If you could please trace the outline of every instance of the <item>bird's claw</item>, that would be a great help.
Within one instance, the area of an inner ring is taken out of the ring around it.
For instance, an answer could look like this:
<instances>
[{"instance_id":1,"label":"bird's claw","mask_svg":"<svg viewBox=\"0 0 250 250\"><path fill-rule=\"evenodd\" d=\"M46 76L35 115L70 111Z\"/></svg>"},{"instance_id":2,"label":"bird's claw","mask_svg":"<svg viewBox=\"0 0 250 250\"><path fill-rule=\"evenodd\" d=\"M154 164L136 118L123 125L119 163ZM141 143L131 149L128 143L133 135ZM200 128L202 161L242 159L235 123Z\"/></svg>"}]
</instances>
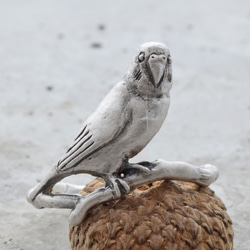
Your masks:
<instances>
[{"instance_id":1,"label":"bird's claw","mask_svg":"<svg viewBox=\"0 0 250 250\"><path fill-rule=\"evenodd\" d=\"M112 184L112 188L113 198L115 199L119 198L124 195L129 193L130 191L130 187L127 183L127 182L119 178L114 178L110 179L110 180Z\"/></svg>"},{"instance_id":2,"label":"bird's claw","mask_svg":"<svg viewBox=\"0 0 250 250\"><path fill-rule=\"evenodd\" d=\"M130 164L130 166L134 169L140 170L142 172L146 173L150 173L151 171L150 167L152 164L148 162L139 162L141 163Z\"/></svg>"}]
</instances>

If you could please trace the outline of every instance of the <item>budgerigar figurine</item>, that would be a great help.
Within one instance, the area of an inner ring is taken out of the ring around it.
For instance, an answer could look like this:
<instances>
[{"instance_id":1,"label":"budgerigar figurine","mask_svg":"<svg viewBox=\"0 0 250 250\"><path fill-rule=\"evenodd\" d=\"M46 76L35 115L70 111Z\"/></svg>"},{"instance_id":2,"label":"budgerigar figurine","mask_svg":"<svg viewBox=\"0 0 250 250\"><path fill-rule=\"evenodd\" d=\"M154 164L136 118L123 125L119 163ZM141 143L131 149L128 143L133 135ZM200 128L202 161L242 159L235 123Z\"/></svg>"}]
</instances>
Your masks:
<instances>
[{"instance_id":1,"label":"budgerigar figurine","mask_svg":"<svg viewBox=\"0 0 250 250\"><path fill-rule=\"evenodd\" d=\"M202 167L197 167L183 162L168 162L161 160L153 162L129 163L129 159L138 154L149 142L160 129L168 112L170 100L170 90L172 86L172 64L169 49L163 43L150 42L141 45L138 52L123 79L112 88L96 110L84 123L81 131L67 151L58 162L46 178L28 193L27 197L28 201L38 208L49 207L73 208L70 221L72 225L79 223L90 207L110 199L116 199L129 192L139 185L158 179L172 178L193 181L203 185L208 185L218 177L217 169L211 165L206 165ZM78 194L53 194L53 188L56 183L68 176L83 173L90 174L104 179L107 186L85 197Z\"/></svg>"}]
</instances>

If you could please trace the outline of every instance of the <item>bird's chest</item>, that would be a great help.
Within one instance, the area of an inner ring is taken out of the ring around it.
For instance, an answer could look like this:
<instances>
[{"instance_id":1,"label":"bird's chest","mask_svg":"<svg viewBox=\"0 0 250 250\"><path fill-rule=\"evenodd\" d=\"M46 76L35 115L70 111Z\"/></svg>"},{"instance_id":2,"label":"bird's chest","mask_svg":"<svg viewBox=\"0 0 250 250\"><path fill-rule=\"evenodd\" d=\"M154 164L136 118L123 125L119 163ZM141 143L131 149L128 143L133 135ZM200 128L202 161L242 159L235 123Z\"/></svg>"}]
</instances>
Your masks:
<instances>
[{"instance_id":1,"label":"bird's chest","mask_svg":"<svg viewBox=\"0 0 250 250\"><path fill-rule=\"evenodd\" d=\"M140 134L139 131L144 132L142 131L147 131L147 133L152 134L150 133L154 134L158 131L162 124L167 114L169 106L169 99L166 97L162 98L153 98L149 100L135 99L131 102L132 110L132 123L134 127L138 130L138 134Z\"/></svg>"}]
</instances>

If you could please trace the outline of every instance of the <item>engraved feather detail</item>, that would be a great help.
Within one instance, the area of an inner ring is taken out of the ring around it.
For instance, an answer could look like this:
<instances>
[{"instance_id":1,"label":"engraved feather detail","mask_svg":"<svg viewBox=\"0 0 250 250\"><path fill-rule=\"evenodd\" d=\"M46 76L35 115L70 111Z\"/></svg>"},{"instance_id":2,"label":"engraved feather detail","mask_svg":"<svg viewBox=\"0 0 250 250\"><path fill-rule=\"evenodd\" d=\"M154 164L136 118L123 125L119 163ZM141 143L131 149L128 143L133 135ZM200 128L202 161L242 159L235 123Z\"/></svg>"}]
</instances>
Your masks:
<instances>
[{"instance_id":1,"label":"engraved feather detail","mask_svg":"<svg viewBox=\"0 0 250 250\"><path fill-rule=\"evenodd\" d=\"M142 72L143 71L139 70L133 75L135 76L133 76L135 80L139 81L142 77Z\"/></svg>"},{"instance_id":2,"label":"engraved feather detail","mask_svg":"<svg viewBox=\"0 0 250 250\"><path fill-rule=\"evenodd\" d=\"M88 151L95 142L92 137L93 136L90 132L86 125L80 133L76 138L73 145L68 149L65 156L61 159L60 160L57 165L57 168L61 170L65 170L73 167L71 163L75 160L81 155L88 154Z\"/></svg>"}]
</instances>

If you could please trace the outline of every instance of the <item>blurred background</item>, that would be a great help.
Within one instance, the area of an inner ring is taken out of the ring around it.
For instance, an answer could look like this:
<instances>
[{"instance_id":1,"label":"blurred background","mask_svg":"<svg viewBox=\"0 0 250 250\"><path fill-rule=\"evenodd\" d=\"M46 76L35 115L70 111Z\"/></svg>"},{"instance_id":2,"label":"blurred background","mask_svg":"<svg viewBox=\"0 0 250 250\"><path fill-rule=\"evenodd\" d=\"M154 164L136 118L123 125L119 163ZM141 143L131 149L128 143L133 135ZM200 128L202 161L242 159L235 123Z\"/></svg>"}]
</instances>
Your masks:
<instances>
[{"instance_id":1,"label":"blurred background","mask_svg":"<svg viewBox=\"0 0 250 250\"><path fill-rule=\"evenodd\" d=\"M232 219L235 233L234 248L239 250L250 249L250 195L250 106L250 2L246 0L176 1L135 0L131 1L111 0L107 1L65 0L0 0L0 107L1 111L0 140L0 187L1 191L0 204L0 249L70 249L68 238L68 211L52 209L37 210L25 201L26 192L46 175L72 142L80 130L83 122L94 110L112 86L121 80L140 44L149 41L156 41L166 43L170 49L173 61L173 75L174 83L171 93L171 103L168 116L158 135L152 141L133 161L162 159L184 161L198 165L208 163L215 164L220 169L220 178L211 187L225 204ZM73 183L86 184L92 177L85 175L69 178Z\"/></svg>"}]
</instances>

